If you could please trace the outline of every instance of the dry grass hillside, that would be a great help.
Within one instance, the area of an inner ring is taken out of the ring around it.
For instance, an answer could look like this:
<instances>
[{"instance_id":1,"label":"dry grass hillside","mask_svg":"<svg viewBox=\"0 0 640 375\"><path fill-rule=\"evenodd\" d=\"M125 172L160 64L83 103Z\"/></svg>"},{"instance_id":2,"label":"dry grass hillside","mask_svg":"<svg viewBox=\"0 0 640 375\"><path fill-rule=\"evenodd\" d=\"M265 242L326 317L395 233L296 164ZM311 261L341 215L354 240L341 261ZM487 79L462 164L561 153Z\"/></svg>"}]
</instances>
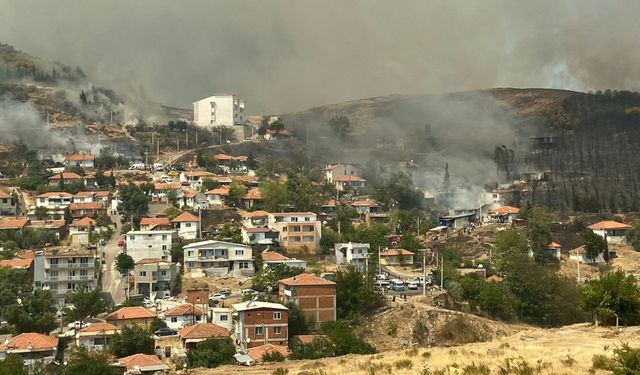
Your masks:
<instances>
[{"instance_id":1,"label":"dry grass hillside","mask_svg":"<svg viewBox=\"0 0 640 375\"><path fill-rule=\"evenodd\" d=\"M630 327L617 331L612 328L597 328L587 324L581 324L554 329L530 328L505 337L498 338L488 342L474 343L454 347L424 348L391 351L372 355L355 355L311 361L290 361L285 363L261 365L240 369L234 366L226 366L215 369L194 369L189 374L200 375L228 374L240 371L244 374L278 374L298 375L343 374L542 374L606 374L610 372L592 368L594 356L611 356L614 348L622 343L628 343L633 346L640 346L640 327ZM282 367L279 372L273 372Z\"/></svg>"}]
</instances>

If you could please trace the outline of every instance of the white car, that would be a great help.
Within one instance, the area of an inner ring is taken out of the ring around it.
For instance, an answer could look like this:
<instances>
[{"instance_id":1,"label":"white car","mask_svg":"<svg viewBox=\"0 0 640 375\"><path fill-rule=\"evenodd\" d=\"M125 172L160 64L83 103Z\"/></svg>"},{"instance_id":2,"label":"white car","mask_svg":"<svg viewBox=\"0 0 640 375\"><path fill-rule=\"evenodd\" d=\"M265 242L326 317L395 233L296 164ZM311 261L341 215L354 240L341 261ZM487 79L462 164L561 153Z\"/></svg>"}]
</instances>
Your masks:
<instances>
[{"instance_id":1,"label":"white car","mask_svg":"<svg viewBox=\"0 0 640 375\"><path fill-rule=\"evenodd\" d=\"M70 329L73 329L78 330L82 328L87 327L91 325L91 323L85 322L75 321L71 323L69 323L67 327Z\"/></svg>"},{"instance_id":2,"label":"white car","mask_svg":"<svg viewBox=\"0 0 640 375\"><path fill-rule=\"evenodd\" d=\"M210 299L211 299L215 301L221 301L226 299L226 295L222 293L216 293L212 295L211 294Z\"/></svg>"},{"instance_id":3,"label":"white car","mask_svg":"<svg viewBox=\"0 0 640 375\"><path fill-rule=\"evenodd\" d=\"M412 281L408 284L407 288L410 290L417 290L419 287L419 283L416 281Z\"/></svg>"},{"instance_id":4,"label":"white car","mask_svg":"<svg viewBox=\"0 0 640 375\"><path fill-rule=\"evenodd\" d=\"M245 288L247 289L242 289L241 292L242 295L252 294L256 294L258 292L250 288Z\"/></svg>"}]
</instances>

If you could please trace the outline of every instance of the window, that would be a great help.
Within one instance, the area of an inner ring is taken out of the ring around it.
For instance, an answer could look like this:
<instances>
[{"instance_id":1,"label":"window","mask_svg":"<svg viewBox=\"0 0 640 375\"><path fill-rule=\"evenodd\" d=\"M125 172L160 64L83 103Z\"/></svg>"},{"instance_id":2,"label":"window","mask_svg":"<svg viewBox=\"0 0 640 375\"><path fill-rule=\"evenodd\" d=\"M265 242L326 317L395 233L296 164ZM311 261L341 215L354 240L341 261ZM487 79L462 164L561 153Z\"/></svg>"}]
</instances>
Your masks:
<instances>
[{"instance_id":1,"label":"window","mask_svg":"<svg viewBox=\"0 0 640 375\"><path fill-rule=\"evenodd\" d=\"M82 269L81 271L80 269L80 276L88 276L87 270L86 269Z\"/></svg>"},{"instance_id":2,"label":"window","mask_svg":"<svg viewBox=\"0 0 640 375\"><path fill-rule=\"evenodd\" d=\"M312 236L304 236L303 238L303 242L314 242L314 237Z\"/></svg>"},{"instance_id":3,"label":"window","mask_svg":"<svg viewBox=\"0 0 640 375\"><path fill-rule=\"evenodd\" d=\"M239 265L239 269L248 269L249 267L249 262L239 262L238 265Z\"/></svg>"},{"instance_id":4,"label":"window","mask_svg":"<svg viewBox=\"0 0 640 375\"><path fill-rule=\"evenodd\" d=\"M277 326L273 328L273 331L275 335L279 335L283 332L281 332L281 327L279 326Z\"/></svg>"},{"instance_id":5,"label":"window","mask_svg":"<svg viewBox=\"0 0 640 375\"><path fill-rule=\"evenodd\" d=\"M162 239L163 241L167 240L167 235L162 235Z\"/></svg>"},{"instance_id":6,"label":"window","mask_svg":"<svg viewBox=\"0 0 640 375\"><path fill-rule=\"evenodd\" d=\"M286 232L287 232L287 227L286 226L282 228L284 229L281 231Z\"/></svg>"},{"instance_id":7,"label":"window","mask_svg":"<svg viewBox=\"0 0 640 375\"><path fill-rule=\"evenodd\" d=\"M167 245L162 245L162 250L165 251L167 250Z\"/></svg>"},{"instance_id":8,"label":"window","mask_svg":"<svg viewBox=\"0 0 640 375\"><path fill-rule=\"evenodd\" d=\"M191 223L185 223L185 227L188 228L190 228L191 227Z\"/></svg>"},{"instance_id":9,"label":"window","mask_svg":"<svg viewBox=\"0 0 640 375\"><path fill-rule=\"evenodd\" d=\"M8 202L8 199L4 198L3 200L2 198L2 203L6 203L5 204Z\"/></svg>"},{"instance_id":10,"label":"window","mask_svg":"<svg viewBox=\"0 0 640 375\"><path fill-rule=\"evenodd\" d=\"M53 277L57 277L58 275L58 271L50 271L49 274L49 276Z\"/></svg>"},{"instance_id":11,"label":"window","mask_svg":"<svg viewBox=\"0 0 640 375\"><path fill-rule=\"evenodd\" d=\"M259 327L255 327L255 336L262 336L263 334L263 327L261 326Z\"/></svg>"},{"instance_id":12,"label":"window","mask_svg":"<svg viewBox=\"0 0 640 375\"><path fill-rule=\"evenodd\" d=\"M161 276L166 276L167 275L167 271L165 270L161 270Z\"/></svg>"},{"instance_id":13,"label":"window","mask_svg":"<svg viewBox=\"0 0 640 375\"><path fill-rule=\"evenodd\" d=\"M244 250L236 250L235 253L236 256L243 256L244 254Z\"/></svg>"},{"instance_id":14,"label":"window","mask_svg":"<svg viewBox=\"0 0 640 375\"><path fill-rule=\"evenodd\" d=\"M296 222L298 221L298 217L292 217L290 218L291 220L289 221Z\"/></svg>"},{"instance_id":15,"label":"window","mask_svg":"<svg viewBox=\"0 0 640 375\"><path fill-rule=\"evenodd\" d=\"M196 321L201 321L202 319L200 318L203 318L199 315L196 316Z\"/></svg>"},{"instance_id":16,"label":"window","mask_svg":"<svg viewBox=\"0 0 640 375\"><path fill-rule=\"evenodd\" d=\"M188 251L187 254L188 257L192 257L194 254L194 252L192 251Z\"/></svg>"},{"instance_id":17,"label":"window","mask_svg":"<svg viewBox=\"0 0 640 375\"><path fill-rule=\"evenodd\" d=\"M220 315L219 320L220 321L228 321L228 315Z\"/></svg>"},{"instance_id":18,"label":"window","mask_svg":"<svg viewBox=\"0 0 640 375\"><path fill-rule=\"evenodd\" d=\"M276 320L281 320L281 312L274 312L273 315L273 319Z\"/></svg>"},{"instance_id":19,"label":"window","mask_svg":"<svg viewBox=\"0 0 640 375\"><path fill-rule=\"evenodd\" d=\"M309 217L305 217L305 221L308 221L306 222L310 221L311 218Z\"/></svg>"},{"instance_id":20,"label":"window","mask_svg":"<svg viewBox=\"0 0 640 375\"><path fill-rule=\"evenodd\" d=\"M147 323L147 321L148 320L145 319L141 320L141 324L144 325L148 324Z\"/></svg>"},{"instance_id":21,"label":"window","mask_svg":"<svg viewBox=\"0 0 640 375\"><path fill-rule=\"evenodd\" d=\"M176 323L178 320L178 318L176 317L171 317L171 321L172 323Z\"/></svg>"},{"instance_id":22,"label":"window","mask_svg":"<svg viewBox=\"0 0 640 375\"><path fill-rule=\"evenodd\" d=\"M141 271L140 273L140 277L146 277L146 271Z\"/></svg>"},{"instance_id":23,"label":"window","mask_svg":"<svg viewBox=\"0 0 640 375\"><path fill-rule=\"evenodd\" d=\"M152 276L151 274L152 278L154 278L155 279L157 275L157 272L152 272Z\"/></svg>"},{"instance_id":24,"label":"window","mask_svg":"<svg viewBox=\"0 0 640 375\"><path fill-rule=\"evenodd\" d=\"M135 236L134 235L130 235L129 238L130 241L134 241L135 240Z\"/></svg>"}]
</instances>

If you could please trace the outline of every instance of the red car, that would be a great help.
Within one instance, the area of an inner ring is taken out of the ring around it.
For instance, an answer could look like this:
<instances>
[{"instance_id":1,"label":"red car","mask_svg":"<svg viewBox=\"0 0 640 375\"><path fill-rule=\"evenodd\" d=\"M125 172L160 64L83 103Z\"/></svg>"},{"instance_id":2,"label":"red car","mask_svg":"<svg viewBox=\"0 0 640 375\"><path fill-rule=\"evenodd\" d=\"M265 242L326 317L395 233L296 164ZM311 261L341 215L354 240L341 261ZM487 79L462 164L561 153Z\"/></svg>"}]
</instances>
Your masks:
<instances>
[{"instance_id":1,"label":"red car","mask_svg":"<svg viewBox=\"0 0 640 375\"><path fill-rule=\"evenodd\" d=\"M124 247L125 243L125 241L126 240L122 239L118 241L118 246L120 247Z\"/></svg>"}]
</instances>

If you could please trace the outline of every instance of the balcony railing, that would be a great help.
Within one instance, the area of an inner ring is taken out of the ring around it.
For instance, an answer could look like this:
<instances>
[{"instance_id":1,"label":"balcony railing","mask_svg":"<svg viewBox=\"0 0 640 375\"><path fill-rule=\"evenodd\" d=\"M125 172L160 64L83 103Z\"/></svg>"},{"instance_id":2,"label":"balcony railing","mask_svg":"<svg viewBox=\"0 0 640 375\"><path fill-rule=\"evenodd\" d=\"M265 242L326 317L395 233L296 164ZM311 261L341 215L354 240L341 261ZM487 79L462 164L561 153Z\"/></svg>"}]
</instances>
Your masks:
<instances>
[{"instance_id":1,"label":"balcony railing","mask_svg":"<svg viewBox=\"0 0 640 375\"><path fill-rule=\"evenodd\" d=\"M45 268L59 269L60 268L94 268L95 266L95 262L91 262L89 263L59 263L55 264L49 263L45 263Z\"/></svg>"}]
</instances>

